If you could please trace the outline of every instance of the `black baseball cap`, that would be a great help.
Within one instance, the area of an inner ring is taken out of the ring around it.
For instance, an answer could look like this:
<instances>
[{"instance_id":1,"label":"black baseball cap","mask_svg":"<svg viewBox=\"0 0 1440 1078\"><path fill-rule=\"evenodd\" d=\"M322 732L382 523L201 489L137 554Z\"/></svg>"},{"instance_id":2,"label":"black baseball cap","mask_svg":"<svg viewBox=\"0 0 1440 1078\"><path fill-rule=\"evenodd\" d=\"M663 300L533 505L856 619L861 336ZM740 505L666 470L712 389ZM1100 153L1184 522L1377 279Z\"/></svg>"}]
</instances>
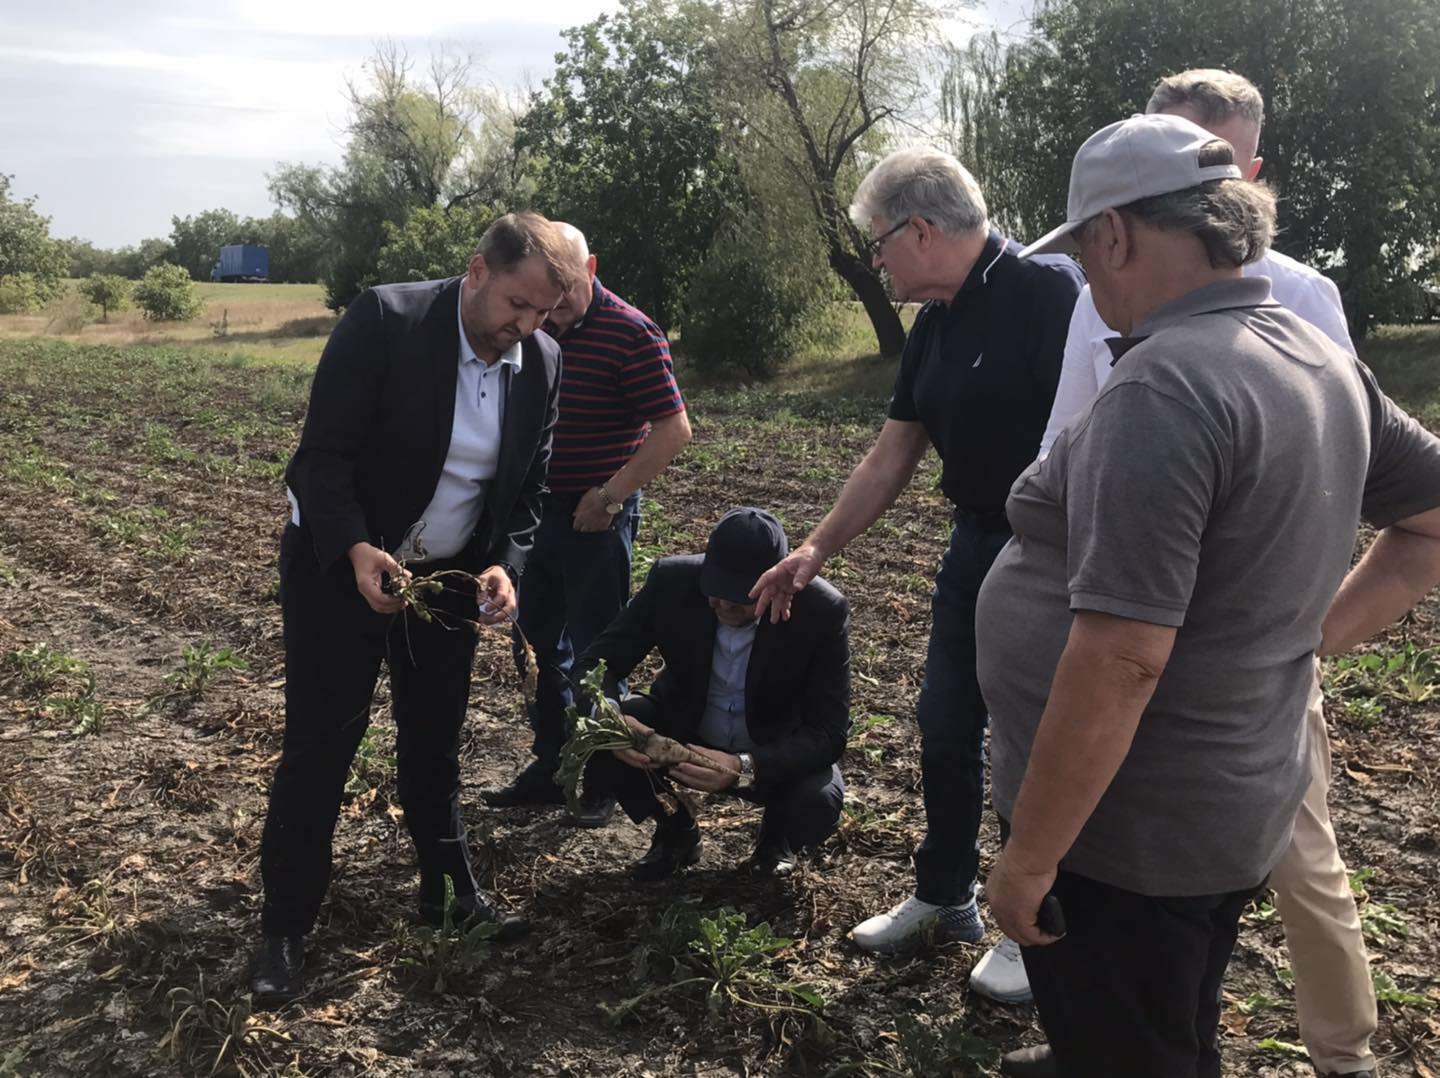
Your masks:
<instances>
[{"instance_id":1,"label":"black baseball cap","mask_svg":"<svg viewBox=\"0 0 1440 1078\"><path fill-rule=\"evenodd\" d=\"M753 602L749 594L762 574L789 554L789 546L783 528L773 515L759 508L743 507L731 510L722 517L709 537L700 577L700 589L707 596L745 605Z\"/></svg>"}]
</instances>

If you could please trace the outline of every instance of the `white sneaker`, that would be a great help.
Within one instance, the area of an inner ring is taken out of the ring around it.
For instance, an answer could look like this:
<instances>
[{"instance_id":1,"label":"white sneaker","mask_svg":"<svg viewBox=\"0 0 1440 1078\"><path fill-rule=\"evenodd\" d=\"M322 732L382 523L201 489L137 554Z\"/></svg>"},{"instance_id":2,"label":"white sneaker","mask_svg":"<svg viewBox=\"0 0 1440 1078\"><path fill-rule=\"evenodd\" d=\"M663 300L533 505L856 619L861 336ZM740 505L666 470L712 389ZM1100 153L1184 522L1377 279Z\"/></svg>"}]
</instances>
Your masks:
<instances>
[{"instance_id":1,"label":"white sneaker","mask_svg":"<svg viewBox=\"0 0 1440 1078\"><path fill-rule=\"evenodd\" d=\"M1000 943L985 954L971 972L969 982L971 990L1000 1003L1017 1004L1028 1002L1033 998L1018 943L1004 936Z\"/></svg>"},{"instance_id":2,"label":"white sneaker","mask_svg":"<svg viewBox=\"0 0 1440 1078\"><path fill-rule=\"evenodd\" d=\"M981 940L984 931L974 899L962 906L953 907L936 905L911 897L883 914L871 917L852 929L850 936L862 950L886 954L894 953L928 938L937 943L960 942L973 943Z\"/></svg>"}]
</instances>

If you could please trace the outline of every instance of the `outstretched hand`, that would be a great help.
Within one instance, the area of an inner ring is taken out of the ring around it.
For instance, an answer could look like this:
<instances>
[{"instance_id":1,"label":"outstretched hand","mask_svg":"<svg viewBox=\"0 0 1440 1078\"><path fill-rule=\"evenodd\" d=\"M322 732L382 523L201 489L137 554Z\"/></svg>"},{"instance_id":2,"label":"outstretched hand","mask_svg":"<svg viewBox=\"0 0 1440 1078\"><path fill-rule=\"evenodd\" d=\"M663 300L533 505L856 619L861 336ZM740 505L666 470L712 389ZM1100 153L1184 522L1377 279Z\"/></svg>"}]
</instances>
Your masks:
<instances>
[{"instance_id":1,"label":"outstretched hand","mask_svg":"<svg viewBox=\"0 0 1440 1078\"><path fill-rule=\"evenodd\" d=\"M768 608L772 624L789 619L793 596L817 576L824 560L812 546L802 545L762 575L748 595L756 601L756 617L763 617Z\"/></svg>"}]
</instances>

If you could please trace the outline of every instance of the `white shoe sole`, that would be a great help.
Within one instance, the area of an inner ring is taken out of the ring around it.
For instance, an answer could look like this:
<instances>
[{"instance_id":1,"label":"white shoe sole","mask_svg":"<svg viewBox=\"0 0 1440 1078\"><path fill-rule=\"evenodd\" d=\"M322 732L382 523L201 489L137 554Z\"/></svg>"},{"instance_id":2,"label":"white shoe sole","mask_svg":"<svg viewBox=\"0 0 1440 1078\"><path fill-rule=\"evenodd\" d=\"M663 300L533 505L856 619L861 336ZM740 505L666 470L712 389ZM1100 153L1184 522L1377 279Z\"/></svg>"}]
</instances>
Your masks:
<instances>
[{"instance_id":1,"label":"white shoe sole","mask_svg":"<svg viewBox=\"0 0 1440 1078\"><path fill-rule=\"evenodd\" d=\"M997 1003L1008 1005L1017 1005L1033 1002L1033 992L1027 989L1022 992L1008 993L986 990L972 983L969 987L971 992Z\"/></svg>"}]
</instances>

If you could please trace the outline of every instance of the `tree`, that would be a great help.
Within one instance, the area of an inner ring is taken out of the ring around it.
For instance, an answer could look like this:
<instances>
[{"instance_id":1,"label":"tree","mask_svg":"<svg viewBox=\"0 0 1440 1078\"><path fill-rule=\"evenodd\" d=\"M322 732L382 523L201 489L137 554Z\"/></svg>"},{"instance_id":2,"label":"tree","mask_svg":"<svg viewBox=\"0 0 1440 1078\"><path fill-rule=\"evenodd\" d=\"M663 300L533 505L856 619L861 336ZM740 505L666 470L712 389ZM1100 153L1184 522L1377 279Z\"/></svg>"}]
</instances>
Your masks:
<instances>
[{"instance_id":1,"label":"tree","mask_svg":"<svg viewBox=\"0 0 1440 1078\"><path fill-rule=\"evenodd\" d=\"M328 305L337 309L348 304L361 289L377 281L375 264L385 240L385 225L402 226L414 209L503 202L494 188L515 171L505 159L512 152L508 140L491 138L487 127L504 114L494 98L473 87L474 71L470 58L442 52L433 55L424 74L417 77L408 55L395 44L382 44L366 65L367 83L347 83L351 112L350 139L343 164L336 169L283 163L270 178L272 197L304 227L322 238L326 253L324 276Z\"/></svg>"},{"instance_id":2,"label":"tree","mask_svg":"<svg viewBox=\"0 0 1440 1078\"><path fill-rule=\"evenodd\" d=\"M1280 248L1330 273L1338 281L1355 336L1362 336L1378 321L1414 317L1421 305L1421 282L1440 268L1434 240L1440 228L1440 84L1434 57L1440 54L1440 9L1430 0L1207 0L1182 6L1159 0L1038 0L1032 41L982 57L999 74L978 76L975 55L963 57L960 77L989 96L971 112L976 122L960 122L968 138L986 138L987 174L1011 178L996 200L998 213L1018 236L1037 236L1063 217L1070 162L1083 139L1102 126L1143 108L1156 81L1165 75L1196 66L1230 68L1254 80L1266 98L1268 113L1261 144L1265 177L1280 194Z\"/></svg>"},{"instance_id":3,"label":"tree","mask_svg":"<svg viewBox=\"0 0 1440 1078\"><path fill-rule=\"evenodd\" d=\"M688 277L702 261L722 224L733 216L742 197L735 162L727 150L722 107L715 97L715 11L709 5L688 0L624 0L619 12L564 32L567 49L556 56L556 69L518 125L517 146L531 157L539 209L580 227L599 257L604 280L667 329L679 320Z\"/></svg>"},{"instance_id":4,"label":"tree","mask_svg":"<svg viewBox=\"0 0 1440 1078\"><path fill-rule=\"evenodd\" d=\"M139 280L152 268L168 261L170 257L170 244L168 240L159 238L146 238L137 247L125 246L115 251L113 271L131 280Z\"/></svg>"},{"instance_id":5,"label":"tree","mask_svg":"<svg viewBox=\"0 0 1440 1078\"><path fill-rule=\"evenodd\" d=\"M905 331L878 271L873 267L861 227L848 218L848 203L866 167L883 148L889 132L924 104L929 90L923 60L935 39L944 5L923 0L721 0L728 34L720 49L727 99L733 103L742 161L751 152L760 154L766 169L778 166L793 184L791 196L809 208L811 223L822 242L829 266L860 300L872 324L881 354L897 355L904 346Z\"/></svg>"},{"instance_id":6,"label":"tree","mask_svg":"<svg viewBox=\"0 0 1440 1078\"><path fill-rule=\"evenodd\" d=\"M84 280L80 286L80 291L89 301L102 308L102 320L108 321L108 315L112 310L119 311L128 306L131 290L131 284L120 276L109 274L95 274Z\"/></svg>"},{"instance_id":7,"label":"tree","mask_svg":"<svg viewBox=\"0 0 1440 1078\"><path fill-rule=\"evenodd\" d=\"M34 196L17 200L10 194L13 177L0 173L0 310L24 310L36 307L58 294L68 266L67 250L61 242L51 238L49 231L50 219L36 211Z\"/></svg>"},{"instance_id":8,"label":"tree","mask_svg":"<svg viewBox=\"0 0 1440 1078\"><path fill-rule=\"evenodd\" d=\"M682 344L686 355L700 366L713 369L735 369L759 378L770 378L799 351L833 337L834 320L823 316L822 307L834 297L822 262L803 258L785 242L786 233L757 216L744 218L722 232L691 279Z\"/></svg>"},{"instance_id":9,"label":"tree","mask_svg":"<svg viewBox=\"0 0 1440 1078\"><path fill-rule=\"evenodd\" d=\"M413 211L401 227L387 221L384 227L385 240L376 261L375 272L378 279L386 281L418 281L439 279L464 272L485 228L498 214L487 206L456 207L448 211L439 207L422 207Z\"/></svg>"},{"instance_id":10,"label":"tree","mask_svg":"<svg viewBox=\"0 0 1440 1078\"><path fill-rule=\"evenodd\" d=\"M242 242L243 231L241 219L230 210L221 208L204 211L192 217L173 216L168 261L185 269L193 281L209 281L222 246Z\"/></svg>"},{"instance_id":11,"label":"tree","mask_svg":"<svg viewBox=\"0 0 1440 1078\"><path fill-rule=\"evenodd\" d=\"M188 273L181 267L171 264L161 264L151 268L133 291L133 298L148 319L156 321L188 321L198 314L203 304Z\"/></svg>"}]
</instances>

